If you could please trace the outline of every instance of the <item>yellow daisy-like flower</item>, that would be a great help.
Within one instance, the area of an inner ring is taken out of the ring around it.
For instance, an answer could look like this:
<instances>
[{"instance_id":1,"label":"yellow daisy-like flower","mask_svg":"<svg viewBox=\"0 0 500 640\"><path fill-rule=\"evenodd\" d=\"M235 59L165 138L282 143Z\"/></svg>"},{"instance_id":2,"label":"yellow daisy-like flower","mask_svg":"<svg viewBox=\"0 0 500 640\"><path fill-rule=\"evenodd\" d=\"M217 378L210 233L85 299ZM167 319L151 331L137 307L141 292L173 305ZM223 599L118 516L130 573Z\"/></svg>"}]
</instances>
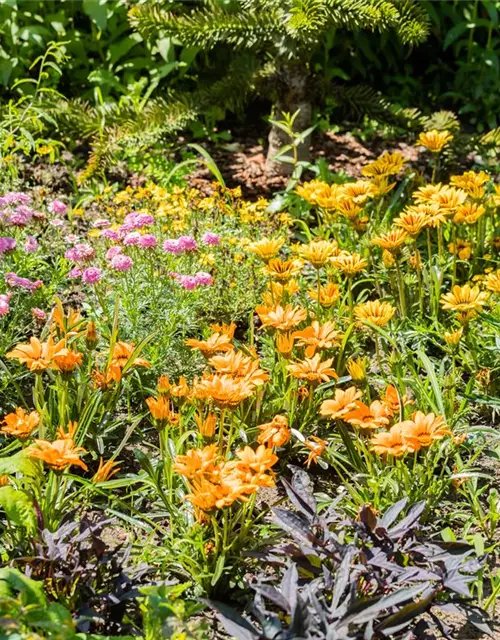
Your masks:
<instances>
[{"instance_id":1,"label":"yellow daisy-like flower","mask_svg":"<svg viewBox=\"0 0 500 640\"><path fill-rule=\"evenodd\" d=\"M416 144L418 146L423 146L433 153L438 153L453 139L453 135L446 130L445 131L431 130L432 131L422 132L419 137Z\"/></svg>"},{"instance_id":2,"label":"yellow daisy-like flower","mask_svg":"<svg viewBox=\"0 0 500 640\"><path fill-rule=\"evenodd\" d=\"M354 314L357 320L361 323L367 321L380 327L386 325L391 320L395 313L396 309L388 302L377 300L376 300L363 303L355 307Z\"/></svg>"},{"instance_id":3,"label":"yellow daisy-like flower","mask_svg":"<svg viewBox=\"0 0 500 640\"><path fill-rule=\"evenodd\" d=\"M398 152L393 153L385 152L375 161L365 166L362 170L362 174L367 177L376 178L389 176L398 174L403 167L406 161L402 154Z\"/></svg>"},{"instance_id":4,"label":"yellow daisy-like flower","mask_svg":"<svg viewBox=\"0 0 500 640\"><path fill-rule=\"evenodd\" d=\"M449 182L453 185L465 191L470 196L474 198L480 198L484 196L485 192L484 186L490 179L489 175L484 170L477 173L473 171L469 171L460 175L451 177Z\"/></svg>"},{"instance_id":5,"label":"yellow daisy-like flower","mask_svg":"<svg viewBox=\"0 0 500 640\"><path fill-rule=\"evenodd\" d=\"M289 280L300 272L303 266L302 262L299 260L287 259L289 260L282 260L278 258L272 258L263 269L265 274L275 280L285 282Z\"/></svg>"},{"instance_id":6,"label":"yellow daisy-like flower","mask_svg":"<svg viewBox=\"0 0 500 640\"><path fill-rule=\"evenodd\" d=\"M500 270L496 271L488 274L487 279L486 277L485 284L486 288L493 292L493 293L500 294Z\"/></svg>"},{"instance_id":7,"label":"yellow daisy-like flower","mask_svg":"<svg viewBox=\"0 0 500 640\"><path fill-rule=\"evenodd\" d=\"M253 253L266 262L275 257L278 253L284 244L284 240L280 238L274 239L265 238L261 240L251 243L246 247L249 252Z\"/></svg>"},{"instance_id":8,"label":"yellow daisy-like flower","mask_svg":"<svg viewBox=\"0 0 500 640\"><path fill-rule=\"evenodd\" d=\"M451 332L445 332L444 334L444 338L447 343L451 346L457 346L461 339L463 335L463 327L461 327L457 330L455 330Z\"/></svg>"},{"instance_id":9,"label":"yellow daisy-like flower","mask_svg":"<svg viewBox=\"0 0 500 640\"><path fill-rule=\"evenodd\" d=\"M370 198L376 195L377 190L373 183L367 180L358 180L351 183L347 183L341 186L339 190L339 198L350 200L358 204L363 204Z\"/></svg>"},{"instance_id":10,"label":"yellow daisy-like flower","mask_svg":"<svg viewBox=\"0 0 500 640\"><path fill-rule=\"evenodd\" d=\"M408 208L402 212L401 215L394 220L394 225L403 229L407 233L412 236L417 236L426 225L429 217L422 211L415 211Z\"/></svg>"},{"instance_id":11,"label":"yellow daisy-like flower","mask_svg":"<svg viewBox=\"0 0 500 640\"><path fill-rule=\"evenodd\" d=\"M465 191L451 187L444 186L441 189L431 196L431 201L438 205L442 210L446 210L446 212L451 213L460 205L464 203L467 197Z\"/></svg>"},{"instance_id":12,"label":"yellow daisy-like flower","mask_svg":"<svg viewBox=\"0 0 500 640\"><path fill-rule=\"evenodd\" d=\"M336 241L330 242L324 240L312 241L308 245L303 245L299 248L298 252L300 256L312 264L317 270L326 264L330 258L338 253L338 247Z\"/></svg>"},{"instance_id":13,"label":"yellow daisy-like flower","mask_svg":"<svg viewBox=\"0 0 500 640\"><path fill-rule=\"evenodd\" d=\"M395 253L398 252L407 239L408 235L404 229L399 228L390 231L377 237L372 240L372 244L378 245L382 248Z\"/></svg>"},{"instance_id":14,"label":"yellow daisy-like flower","mask_svg":"<svg viewBox=\"0 0 500 640\"><path fill-rule=\"evenodd\" d=\"M320 305L326 308L330 307L339 299L341 291L339 285L330 281L326 286L321 286L319 290L319 301L318 298L318 292L317 288L308 290L307 294L309 298L316 302L319 302Z\"/></svg>"},{"instance_id":15,"label":"yellow daisy-like flower","mask_svg":"<svg viewBox=\"0 0 500 640\"><path fill-rule=\"evenodd\" d=\"M441 295L441 305L443 309L460 312L478 312L486 303L490 294L486 292L482 292L478 286L471 286L467 284L463 286L454 285L451 292Z\"/></svg>"},{"instance_id":16,"label":"yellow daisy-like flower","mask_svg":"<svg viewBox=\"0 0 500 640\"><path fill-rule=\"evenodd\" d=\"M355 219L362 211L363 207L352 199L343 198L339 198L336 205L336 209L342 216L351 220Z\"/></svg>"},{"instance_id":17,"label":"yellow daisy-like flower","mask_svg":"<svg viewBox=\"0 0 500 640\"><path fill-rule=\"evenodd\" d=\"M335 267L340 269L342 272L348 276L352 276L365 270L367 262L360 254L356 253L350 254L345 252L330 259L331 264Z\"/></svg>"},{"instance_id":18,"label":"yellow daisy-like flower","mask_svg":"<svg viewBox=\"0 0 500 640\"><path fill-rule=\"evenodd\" d=\"M477 203L465 202L457 207L455 214L453 218L453 222L459 224L463 223L471 225L478 221L486 211L485 207Z\"/></svg>"},{"instance_id":19,"label":"yellow daisy-like flower","mask_svg":"<svg viewBox=\"0 0 500 640\"><path fill-rule=\"evenodd\" d=\"M451 254L455 254L462 260L467 260L471 257L472 253L472 243L461 239L457 239L455 243L448 244L448 249Z\"/></svg>"}]
</instances>

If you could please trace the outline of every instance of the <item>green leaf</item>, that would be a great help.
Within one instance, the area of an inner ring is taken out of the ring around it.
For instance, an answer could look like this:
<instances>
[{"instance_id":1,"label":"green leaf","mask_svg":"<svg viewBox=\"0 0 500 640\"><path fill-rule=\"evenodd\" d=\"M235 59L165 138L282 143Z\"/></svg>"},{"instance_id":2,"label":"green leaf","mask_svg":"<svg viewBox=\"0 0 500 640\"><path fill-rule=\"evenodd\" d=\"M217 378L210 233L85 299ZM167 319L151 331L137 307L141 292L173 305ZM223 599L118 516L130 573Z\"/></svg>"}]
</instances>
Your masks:
<instances>
[{"instance_id":1,"label":"green leaf","mask_svg":"<svg viewBox=\"0 0 500 640\"><path fill-rule=\"evenodd\" d=\"M206 166L212 173L220 184L225 187L225 182L214 160L210 154L200 145L195 143L192 143L187 146L194 148L204 159Z\"/></svg>"},{"instance_id":2,"label":"green leaf","mask_svg":"<svg viewBox=\"0 0 500 640\"><path fill-rule=\"evenodd\" d=\"M443 50L445 50L462 35L467 31L468 27L468 21L464 21L459 23L453 27L448 31L444 40L443 46Z\"/></svg>"},{"instance_id":3,"label":"green leaf","mask_svg":"<svg viewBox=\"0 0 500 640\"><path fill-rule=\"evenodd\" d=\"M106 0L83 0L83 9L86 14L92 19L98 28L102 31L106 28L107 24L107 13Z\"/></svg>"},{"instance_id":4,"label":"green leaf","mask_svg":"<svg viewBox=\"0 0 500 640\"><path fill-rule=\"evenodd\" d=\"M18 526L25 528L29 534L34 534L37 530L37 519L32 500L30 496L24 491L15 489L13 486L8 485L0 488L0 507L3 508L10 522Z\"/></svg>"},{"instance_id":5,"label":"green leaf","mask_svg":"<svg viewBox=\"0 0 500 640\"><path fill-rule=\"evenodd\" d=\"M10 567L5 567L0 569L0 583L6 584L10 593L14 592L18 592L22 594L22 601L25 606L39 606L44 607L47 603L43 588L43 583L31 579L27 577L18 570Z\"/></svg>"}]
</instances>

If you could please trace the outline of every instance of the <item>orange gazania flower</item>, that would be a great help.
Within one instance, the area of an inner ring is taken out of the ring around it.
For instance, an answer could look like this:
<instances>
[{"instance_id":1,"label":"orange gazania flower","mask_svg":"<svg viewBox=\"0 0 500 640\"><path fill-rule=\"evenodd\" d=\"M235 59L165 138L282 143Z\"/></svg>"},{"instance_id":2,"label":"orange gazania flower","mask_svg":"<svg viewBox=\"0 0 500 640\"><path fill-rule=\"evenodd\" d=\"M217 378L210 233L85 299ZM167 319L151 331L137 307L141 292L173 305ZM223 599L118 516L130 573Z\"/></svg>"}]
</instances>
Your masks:
<instances>
[{"instance_id":1,"label":"orange gazania flower","mask_svg":"<svg viewBox=\"0 0 500 640\"><path fill-rule=\"evenodd\" d=\"M63 438L51 442L43 440L36 440L34 445L27 448L26 452L29 457L40 459L50 468L55 471L61 471L72 465L81 467L82 469L87 470L85 463L81 460L80 455L87 453L85 449L76 446L72 439L68 438Z\"/></svg>"},{"instance_id":2,"label":"orange gazania flower","mask_svg":"<svg viewBox=\"0 0 500 640\"><path fill-rule=\"evenodd\" d=\"M3 425L0 429L1 432L7 435L23 440L29 437L38 425L40 421L40 416L37 411L33 411L28 414L22 407L18 407L15 412L5 415L3 419Z\"/></svg>"},{"instance_id":3,"label":"orange gazania flower","mask_svg":"<svg viewBox=\"0 0 500 640\"><path fill-rule=\"evenodd\" d=\"M305 355L309 358L315 355L316 350L329 349L335 346L339 346L342 335L341 332L337 331L333 322L328 321L321 325L318 321L314 320L311 325L302 330L293 332L293 338L298 340L298 346L306 346Z\"/></svg>"},{"instance_id":4,"label":"orange gazania flower","mask_svg":"<svg viewBox=\"0 0 500 640\"><path fill-rule=\"evenodd\" d=\"M472 243L468 241L461 239L457 239L455 243L448 243L448 249L451 254L455 254L462 260L467 260L471 257L472 253Z\"/></svg>"},{"instance_id":5,"label":"orange gazania flower","mask_svg":"<svg viewBox=\"0 0 500 640\"><path fill-rule=\"evenodd\" d=\"M358 181L343 184L339 189L339 198L343 198L347 200L351 200L358 204L362 204L375 195L377 191L376 187L374 187L373 183L368 180L356 180Z\"/></svg>"},{"instance_id":6,"label":"orange gazania flower","mask_svg":"<svg viewBox=\"0 0 500 640\"><path fill-rule=\"evenodd\" d=\"M273 279L283 282L285 282L289 280L300 272L303 266L301 261L293 259L282 260L278 258L274 258L269 261L267 265L263 269L265 274Z\"/></svg>"},{"instance_id":7,"label":"orange gazania flower","mask_svg":"<svg viewBox=\"0 0 500 640\"><path fill-rule=\"evenodd\" d=\"M450 431L446 426L443 416L437 416L433 413L426 415L422 411L418 411L413 414L411 419L400 423L399 424L403 438L417 451L420 447L428 447L435 441L443 438L447 435L451 435Z\"/></svg>"},{"instance_id":8,"label":"orange gazania flower","mask_svg":"<svg viewBox=\"0 0 500 640\"><path fill-rule=\"evenodd\" d=\"M340 419L350 412L357 409L357 401L362 397L362 392L358 390L353 386L346 390L336 389L334 398L323 401L320 408L320 415L333 419Z\"/></svg>"},{"instance_id":9,"label":"orange gazania flower","mask_svg":"<svg viewBox=\"0 0 500 640\"><path fill-rule=\"evenodd\" d=\"M187 451L185 455L177 455L175 459L174 468L175 471L189 479L193 479L205 475L211 475L215 470L218 462L219 452L217 445L213 444L200 449L191 449Z\"/></svg>"},{"instance_id":10,"label":"orange gazania flower","mask_svg":"<svg viewBox=\"0 0 500 640\"><path fill-rule=\"evenodd\" d=\"M305 309L288 304L285 306L278 305L273 308L270 308L260 305L256 309L262 324L262 328L273 328L279 331L288 331L298 325L307 317L307 313Z\"/></svg>"},{"instance_id":11,"label":"orange gazania flower","mask_svg":"<svg viewBox=\"0 0 500 640\"><path fill-rule=\"evenodd\" d=\"M217 415L209 412L204 420L198 413L195 413L194 418L199 430L202 437L209 438L213 437L217 421Z\"/></svg>"},{"instance_id":12,"label":"orange gazania flower","mask_svg":"<svg viewBox=\"0 0 500 640\"><path fill-rule=\"evenodd\" d=\"M359 322L368 321L378 326L383 326L391 320L395 313L395 308L388 302L377 300L376 300L363 303L355 307L354 313Z\"/></svg>"},{"instance_id":13,"label":"orange gazania flower","mask_svg":"<svg viewBox=\"0 0 500 640\"><path fill-rule=\"evenodd\" d=\"M470 196L474 198L481 198L484 196L485 192L484 186L490 179L489 175L483 171L477 173L473 171L468 171L461 175L453 176L449 179L451 184L465 191Z\"/></svg>"},{"instance_id":14,"label":"orange gazania flower","mask_svg":"<svg viewBox=\"0 0 500 640\"><path fill-rule=\"evenodd\" d=\"M348 276L352 276L365 270L367 262L361 255L355 252L351 254L345 252L330 259L331 264L335 267L340 269L342 272Z\"/></svg>"},{"instance_id":15,"label":"orange gazania flower","mask_svg":"<svg viewBox=\"0 0 500 640\"><path fill-rule=\"evenodd\" d=\"M157 384L157 388L158 394L163 395L168 395L170 388L170 384L169 377L165 375L163 375L158 378Z\"/></svg>"},{"instance_id":16,"label":"orange gazania flower","mask_svg":"<svg viewBox=\"0 0 500 640\"><path fill-rule=\"evenodd\" d=\"M242 449L235 452L240 461L236 463L238 469L243 471L250 470L258 475L266 473L270 471L272 466L278 461L278 456L273 453L272 450L261 444L254 451L250 446L246 446Z\"/></svg>"},{"instance_id":17,"label":"orange gazania flower","mask_svg":"<svg viewBox=\"0 0 500 640\"><path fill-rule=\"evenodd\" d=\"M58 439L65 439L74 440L78 426L78 422L74 421L69 421L67 425L66 430L63 426L59 427L56 434Z\"/></svg>"},{"instance_id":18,"label":"orange gazania flower","mask_svg":"<svg viewBox=\"0 0 500 640\"><path fill-rule=\"evenodd\" d=\"M422 211L415 210L416 208L408 208L403 211L399 217L394 220L394 225L403 228L409 235L415 236L419 234L421 230L425 227L429 217Z\"/></svg>"},{"instance_id":19,"label":"orange gazania flower","mask_svg":"<svg viewBox=\"0 0 500 640\"><path fill-rule=\"evenodd\" d=\"M395 175L402 169L406 161L402 154L398 152L393 153L385 152L375 161L365 166L362 170L362 174L365 176L374 178Z\"/></svg>"},{"instance_id":20,"label":"orange gazania flower","mask_svg":"<svg viewBox=\"0 0 500 640\"><path fill-rule=\"evenodd\" d=\"M337 200L336 209L342 216L352 221L363 211L363 206L351 199L341 198Z\"/></svg>"},{"instance_id":21,"label":"orange gazania flower","mask_svg":"<svg viewBox=\"0 0 500 640\"><path fill-rule=\"evenodd\" d=\"M79 352L69 349L63 348L54 355L53 362L53 367L58 370L62 372L69 372L74 370L78 366L80 366L83 360L83 354Z\"/></svg>"},{"instance_id":22,"label":"orange gazania flower","mask_svg":"<svg viewBox=\"0 0 500 640\"><path fill-rule=\"evenodd\" d=\"M485 284L486 288L493 292L493 293L500 294L500 270L496 271L488 274L487 279L486 277Z\"/></svg>"},{"instance_id":23,"label":"orange gazania flower","mask_svg":"<svg viewBox=\"0 0 500 640\"><path fill-rule=\"evenodd\" d=\"M387 431L381 431L373 435L371 439L371 450L380 455L391 455L396 457L400 457L406 453L415 451L412 445L404 439L399 423Z\"/></svg>"},{"instance_id":24,"label":"orange gazania flower","mask_svg":"<svg viewBox=\"0 0 500 640\"><path fill-rule=\"evenodd\" d=\"M468 202L465 202L457 207L453 218L453 222L459 224L465 223L470 225L474 224L485 214L486 210L484 206L480 204Z\"/></svg>"},{"instance_id":25,"label":"orange gazania flower","mask_svg":"<svg viewBox=\"0 0 500 640\"><path fill-rule=\"evenodd\" d=\"M130 364L130 362L135 350L135 345L131 343L119 341L114 344L112 355L112 363L121 369ZM150 363L143 358L135 357L132 366L140 366L148 368L150 367Z\"/></svg>"},{"instance_id":26,"label":"orange gazania flower","mask_svg":"<svg viewBox=\"0 0 500 640\"><path fill-rule=\"evenodd\" d=\"M310 452L306 461L306 465L308 468L311 464L313 462L317 463L319 456L320 458L327 446L327 441L323 440L316 436L312 436L303 443L310 451Z\"/></svg>"},{"instance_id":27,"label":"orange gazania flower","mask_svg":"<svg viewBox=\"0 0 500 640\"><path fill-rule=\"evenodd\" d=\"M231 338L224 334L214 333L206 340L189 339L185 341L185 345L193 349L197 349L201 351L204 357L208 359L217 353L229 351L235 348L234 347L231 342Z\"/></svg>"},{"instance_id":28,"label":"orange gazania flower","mask_svg":"<svg viewBox=\"0 0 500 640\"><path fill-rule=\"evenodd\" d=\"M278 253L284 244L284 240L280 238L276 239L271 239L265 238L259 241L251 243L246 246L247 250L256 255L266 262L275 257Z\"/></svg>"},{"instance_id":29,"label":"orange gazania flower","mask_svg":"<svg viewBox=\"0 0 500 640\"><path fill-rule=\"evenodd\" d=\"M232 340L234 338L234 334L237 326L233 321L228 325L223 323L221 324L212 324L210 327L213 332L221 334L227 336Z\"/></svg>"},{"instance_id":30,"label":"orange gazania flower","mask_svg":"<svg viewBox=\"0 0 500 640\"><path fill-rule=\"evenodd\" d=\"M52 312L52 322L66 339L67 338L79 335L85 330L85 321L79 311L71 308L68 309L67 314L65 314L62 304L58 302Z\"/></svg>"},{"instance_id":31,"label":"orange gazania flower","mask_svg":"<svg viewBox=\"0 0 500 640\"><path fill-rule=\"evenodd\" d=\"M181 398L185 398L189 393L189 386L185 377L184 376L180 376L177 384L171 384L169 391L169 395L172 397Z\"/></svg>"},{"instance_id":32,"label":"orange gazania flower","mask_svg":"<svg viewBox=\"0 0 500 640\"><path fill-rule=\"evenodd\" d=\"M455 348L459 343L463 335L463 326L458 329L451 332L444 332L444 338L447 344Z\"/></svg>"},{"instance_id":33,"label":"orange gazania flower","mask_svg":"<svg viewBox=\"0 0 500 640\"><path fill-rule=\"evenodd\" d=\"M107 481L109 479L114 475L119 472L121 468L116 465L119 464L109 459L105 464L102 457L100 457L99 466L97 471L93 477L92 476L92 481L94 484Z\"/></svg>"},{"instance_id":34,"label":"orange gazania flower","mask_svg":"<svg viewBox=\"0 0 500 640\"><path fill-rule=\"evenodd\" d=\"M450 310L460 312L478 312L486 303L490 295L486 292L481 292L479 287L467 284L461 287L456 284L450 292L441 296L441 306L446 310Z\"/></svg>"},{"instance_id":35,"label":"orange gazania flower","mask_svg":"<svg viewBox=\"0 0 500 640\"><path fill-rule=\"evenodd\" d=\"M330 257L334 256L338 251L338 247L336 242L329 242L325 240L319 240L308 243L310 244L299 246L299 255L313 265L317 270L327 263Z\"/></svg>"},{"instance_id":36,"label":"orange gazania flower","mask_svg":"<svg viewBox=\"0 0 500 640\"><path fill-rule=\"evenodd\" d=\"M328 308L334 304L339 298L341 293L339 285L330 281L326 286L321 286L319 292L319 304L324 307ZM310 298L318 303L318 292L317 288L315 289L310 289L306 292Z\"/></svg>"},{"instance_id":37,"label":"orange gazania flower","mask_svg":"<svg viewBox=\"0 0 500 640\"><path fill-rule=\"evenodd\" d=\"M294 346L294 338L292 333L286 332L278 333L277 332L275 340L276 349L284 358L289 359L292 354Z\"/></svg>"},{"instance_id":38,"label":"orange gazania flower","mask_svg":"<svg viewBox=\"0 0 500 640\"><path fill-rule=\"evenodd\" d=\"M375 430L388 425L390 421L389 419L391 415L387 407L383 402L376 400L368 406L363 403L358 401L355 409L345 415L343 419L350 424L360 429Z\"/></svg>"},{"instance_id":39,"label":"orange gazania flower","mask_svg":"<svg viewBox=\"0 0 500 640\"><path fill-rule=\"evenodd\" d=\"M170 406L170 402L166 396L160 395L158 398L150 397L146 399L146 403L153 418L162 424L178 424L179 416L172 411Z\"/></svg>"},{"instance_id":40,"label":"orange gazania flower","mask_svg":"<svg viewBox=\"0 0 500 640\"><path fill-rule=\"evenodd\" d=\"M433 153L439 153L454 137L447 130L441 131L435 130L421 132L416 144L418 146L423 146Z\"/></svg>"},{"instance_id":41,"label":"orange gazania flower","mask_svg":"<svg viewBox=\"0 0 500 640\"><path fill-rule=\"evenodd\" d=\"M391 414L394 414L400 411L401 407L412 403L405 394L400 397L397 390L394 386L389 384L386 388L384 395L381 399L383 403L388 409Z\"/></svg>"},{"instance_id":42,"label":"orange gazania flower","mask_svg":"<svg viewBox=\"0 0 500 640\"><path fill-rule=\"evenodd\" d=\"M258 358L254 358L246 355L240 351L232 351L221 355L214 356L209 360L209 364L214 367L217 372L221 374L227 374L236 378L243 378L257 386L262 384L269 379L269 375L263 370L259 368L259 362Z\"/></svg>"},{"instance_id":43,"label":"orange gazania flower","mask_svg":"<svg viewBox=\"0 0 500 640\"><path fill-rule=\"evenodd\" d=\"M192 396L197 399L210 400L217 406L221 408L225 408L234 409L244 400L252 395L255 390L255 385L244 379L236 379L226 374L215 374L196 381L193 387Z\"/></svg>"},{"instance_id":44,"label":"orange gazania flower","mask_svg":"<svg viewBox=\"0 0 500 640\"><path fill-rule=\"evenodd\" d=\"M467 194L462 190L451 187L444 186L433 194L430 200L448 213L452 213L459 205L463 204L467 197Z\"/></svg>"},{"instance_id":45,"label":"orange gazania flower","mask_svg":"<svg viewBox=\"0 0 500 640\"><path fill-rule=\"evenodd\" d=\"M259 425L258 428L261 432L258 437L258 442L272 448L273 447L282 447L290 440L291 434L286 416L280 415L276 415L271 422Z\"/></svg>"},{"instance_id":46,"label":"orange gazania flower","mask_svg":"<svg viewBox=\"0 0 500 640\"><path fill-rule=\"evenodd\" d=\"M64 348L65 342L64 340L55 343L51 335L46 342L42 343L37 337L31 337L29 344L18 344L13 350L6 354L6 357L16 359L21 363L26 364L27 368L32 371L42 371L50 367L53 363L54 356Z\"/></svg>"},{"instance_id":47,"label":"orange gazania flower","mask_svg":"<svg viewBox=\"0 0 500 640\"><path fill-rule=\"evenodd\" d=\"M306 357L302 362L300 362L288 365L287 368L293 377L300 379L307 380L312 383L318 383L322 381L326 382L331 378L338 378L338 374L331 367L333 362L333 358L321 362L320 358L321 358L320 354L317 354L311 358Z\"/></svg>"},{"instance_id":48,"label":"orange gazania flower","mask_svg":"<svg viewBox=\"0 0 500 640\"><path fill-rule=\"evenodd\" d=\"M408 235L404 229L395 229L377 237L372 239L372 244L377 245L386 250L394 253L398 252L407 239Z\"/></svg>"}]
</instances>

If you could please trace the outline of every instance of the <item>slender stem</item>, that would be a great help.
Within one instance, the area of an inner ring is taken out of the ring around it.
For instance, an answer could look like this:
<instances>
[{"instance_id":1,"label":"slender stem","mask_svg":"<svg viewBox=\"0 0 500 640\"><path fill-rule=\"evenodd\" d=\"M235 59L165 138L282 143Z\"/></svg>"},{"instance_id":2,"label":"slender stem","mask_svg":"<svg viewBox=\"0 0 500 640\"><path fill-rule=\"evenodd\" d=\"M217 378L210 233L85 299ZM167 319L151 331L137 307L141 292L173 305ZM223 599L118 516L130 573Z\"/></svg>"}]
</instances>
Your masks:
<instances>
[{"instance_id":1,"label":"slender stem","mask_svg":"<svg viewBox=\"0 0 500 640\"><path fill-rule=\"evenodd\" d=\"M404 281L399 260L400 259L396 258L395 263L397 274L398 285L400 304L402 317L406 317L406 301L404 285Z\"/></svg>"}]
</instances>

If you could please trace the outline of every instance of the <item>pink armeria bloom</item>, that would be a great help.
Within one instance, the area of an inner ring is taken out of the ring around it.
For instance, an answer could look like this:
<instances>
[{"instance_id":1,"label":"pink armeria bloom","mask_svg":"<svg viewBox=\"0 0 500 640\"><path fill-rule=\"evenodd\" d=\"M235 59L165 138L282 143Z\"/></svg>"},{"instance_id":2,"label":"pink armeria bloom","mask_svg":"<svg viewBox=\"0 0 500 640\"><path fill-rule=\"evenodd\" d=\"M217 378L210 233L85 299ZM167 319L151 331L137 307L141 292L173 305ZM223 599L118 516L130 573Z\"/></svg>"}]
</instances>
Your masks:
<instances>
[{"instance_id":1,"label":"pink armeria bloom","mask_svg":"<svg viewBox=\"0 0 500 640\"><path fill-rule=\"evenodd\" d=\"M59 218L54 218L49 221L49 224L54 227L59 228L63 227L65 223L64 220L63 220Z\"/></svg>"},{"instance_id":2,"label":"pink armeria bloom","mask_svg":"<svg viewBox=\"0 0 500 640\"><path fill-rule=\"evenodd\" d=\"M80 238L75 234L69 234L64 237L64 242L66 242L68 244L73 244L73 245L79 242Z\"/></svg>"},{"instance_id":3,"label":"pink armeria bloom","mask_svg":"<svg viewBox=\"0 0 500 640\"><path fill-rule=\"evenodd\" d=\"M143 214L135 212L132 212L125 217L123 227L128 230L133 229L139 229L145 226L149 225L154 224L154 216L147 214Z\"/></svg>"},{"instance_id":4,"label":"pink armeria bloom","mask_svg":"<svg viewBox=\"0 0 500 640\"><path fill-rule=\"evenodd\" d=\"M93 228L102 229L108 228L111 224L109 220L105 219L99 219L93 222Z\"/></svg>"},{"instance_id":5,"label":"pink armeria bloom","mask_svg":"<svg viewBox=\"0 0 500 640\"><path fill-rule=\"evenodd\" d=\"M138 246L142 248L148 249L155 248L157 245L157 240L155 236L151 234L145 234L139 237Z\"/></svg>"},{"instance_id":6,"label":"pink armeria bloom","mask_svg":"<svg viewBox=\"0 0 500 640\"><path fill-rule=\"evenodd\" d=\"M202 237L202 242L206 245L212 246L216 246L219 245L221 240L219 235L211 232L206 232Z\"/></svg>"},{"instance_id":7,"label":"pink armeria bloom","mask_svg":"<svg viewBox=\"0 0 500 640\"><path fill-rule=\"evenodd\" d=\"M44 285L43 284L42 280L32 281L26 278L21 277L12 272L10 272L5 274L5 278L8 286L18 288L24 289L32 292Z\"/></svg>"},{"instance_id":8,"label":"pink armeria bloom","mask_svg":"<svg viewBox=\"0 0 500 640\"><path fill-rule=\"evenodd\" d=\"M31 198L29 195L22 192L7 192L4 196L0 197L0 206L12 205L21 204L30 204Z\"/></svg>"},{"instance_id":9,"label":"pink armeria bloom","mask_svg":"<svg viewBox=\"0 0 500 640\"><path fill-rule=\"evenodd\" d=\"M176 279L182 287L187 290L194 290L198 286L198 282L195 276L189 276L185 275L187 276L180 276Z\"/></svg>"},{"instance_id":10,"label":"pink armeria bloom","mask_svg":"<svg viewBox=\"0 0 500 640\"><path fill-rule=\"evenodd\" d=\"M211 275L209 273L200 271L195 274L195 278L198 284L201 285L205 286L209 286L213 284L213 279Z\"/></svg>"},{"instance_id":11,"label":"pink armeria bloom","mask_svg":"<svg viewBox=\"0 0 500 640\"><path fill-rule=\"evenodd\" d=\"M104 238L112 241L115 242L119 241L121 239L121 235L115 230L109 229L105 229L101 232L100 236Z\"/></svg>"},{"instance_id":12,"label":"pink armeria bloom","mask_svg":"<svg viewBox=\"0 0 500 640\"><path fill-rule=\"evenodd\" d=\"M89 267L84 269L82 275L82 279L84 283L90 284L94 284L98 282L102 279L102 272L100 268L96 267Z\"/></svg>"},{"instance_id":13,"label":"pink armeria bloom","mask_svg":"<svg viewBox=\"0 0 500 640\"><path fill-rule=\"evenodd\" d=\"M173 239L168 239L163 242L163 249L166 253L170 253L176 255L180 254L183 250L178 241L179 240Z\"/></svg>"},{"instance_id":14,"label":"pink armeria bloom","mask_svg":"<svg viewBox=\"0 0 500 640\"><path fill-rule=\"evenodd\" d=\"M127 246L136 245L138 245L141 235L138 231L134 231L126 234L123 240L123 244Z\"/></svg>"},{"instance_id":15,"label":"pink armeria bloom","mask_svg":"<svg viewBox=\"0 0 500 640\"><path fill-rule=\"evenodd\" d=\"M73 267L68 273L67 277L70 279L77 279L81 277L82 275L82 270L78 267Z\"/></svg>"},{"instance_id":16,"label":"pink armeria bloom","mask_svg":"<svg viewBox=\"0 0 500 640\"><path fill-rule=\"evenodd\" d=\"M66 258L76 263L87 262L91 260L95 257L95 250L90 245L86 244L77 244L66 251L64 255Z\"/></svg>"},{"instance_id":17,"label":"pink armeria bloom","mask_svg":"<svg viewBox=\"0 0 500 640\"><path fill-rule=\"evenodd\" d=\"M112 268L118 271L125 272L130 270L133 265L133 261L130 257L123 254L118 254L111 259L110 264Z\"/></svg>"},{"instance_id":18,"label":"pink armeria bloom","mask_svg":"<svg viewBox=\"0 0 500 640\"><path fill-rule=\"evenodd\" d=\"M67 209L67 205L63 202L61 200L55 199L49 204L48 209L51 213L56 214L62 214L66 213Z\"/></svg>"},{"instance_id":19,"label":"pink armeria bloom","mask_svg":"<svg viewBox=\"0 0 500 640\"><path fill-rule=\"evenodd\" d=\"M2 254L6 253L15 249L16 245L16 241L14 238L10 237L0 237L0 254Z\"/></svg>"},{"instance_id":20,"label":"pink armeria bloom","mask_svg":"<svg viewBox=\"0 0 500 640\"><path fill-rule=\"evenodd\" d=\"M24 248L25 252L30 254L36 252L38 248L38 242L36 238L32 236L27 236L24 242Z\"/></svg>"},{"instance_id":21,"label":"pink armeria bloom","mask_svg":"<svg viewBox=\"0 0 500 640\"><path fill-rule=\"evenodd\" d=\"M123 251L122 247L116 246L112 246L107 250L106 254L106 258L107 260L111 260L117 255L121 254Z\"/></svg>"},{"instance_id":22,"label":"pink armeria bloom","mask_svg":"<svg viewBox=\"0 0 500 640\"><path fill-rule=\"evenodd\" d=\"M38 321L43 322L47 319L47 314L42 309L38 308L32 308L31 311L33 318Z\"/></svg>"},{"instance_id":23,"label":"pink armeria bloom","mask_svg":"<svg viewBox=\"0 0 500 640\"><path fill-rule=\"evenodd\" d=\"M0 316L4 316L8 314L10 310L9 299L10 301L10 295L8 294L1 294L0 297Z\"/></svg>"},{"instance_id":24,"label":"pink armeria bloom","mask_svg":"<svg viewBox=\"0 0 500 640\"><path fill-rule=\"evenodd\" d=\"M198 244L192 236L185 235L187 236L182 236L178 238L178 242L181 247L183 251L190 252L195 252L198 248Z\"/></svg>"},{"instance_id":25,"label":"pink armeria bloom","mask_svg":"<svg viewBox=\"0 0 500 640\"><path fill-rule=\"evenodd\" d=\"M14 212L11 213L9 217L9 221L12 225L22 227L26 226L30 222L33 217L33 211L24 205L19 205Z\"/></svg>"}]
</instances>

